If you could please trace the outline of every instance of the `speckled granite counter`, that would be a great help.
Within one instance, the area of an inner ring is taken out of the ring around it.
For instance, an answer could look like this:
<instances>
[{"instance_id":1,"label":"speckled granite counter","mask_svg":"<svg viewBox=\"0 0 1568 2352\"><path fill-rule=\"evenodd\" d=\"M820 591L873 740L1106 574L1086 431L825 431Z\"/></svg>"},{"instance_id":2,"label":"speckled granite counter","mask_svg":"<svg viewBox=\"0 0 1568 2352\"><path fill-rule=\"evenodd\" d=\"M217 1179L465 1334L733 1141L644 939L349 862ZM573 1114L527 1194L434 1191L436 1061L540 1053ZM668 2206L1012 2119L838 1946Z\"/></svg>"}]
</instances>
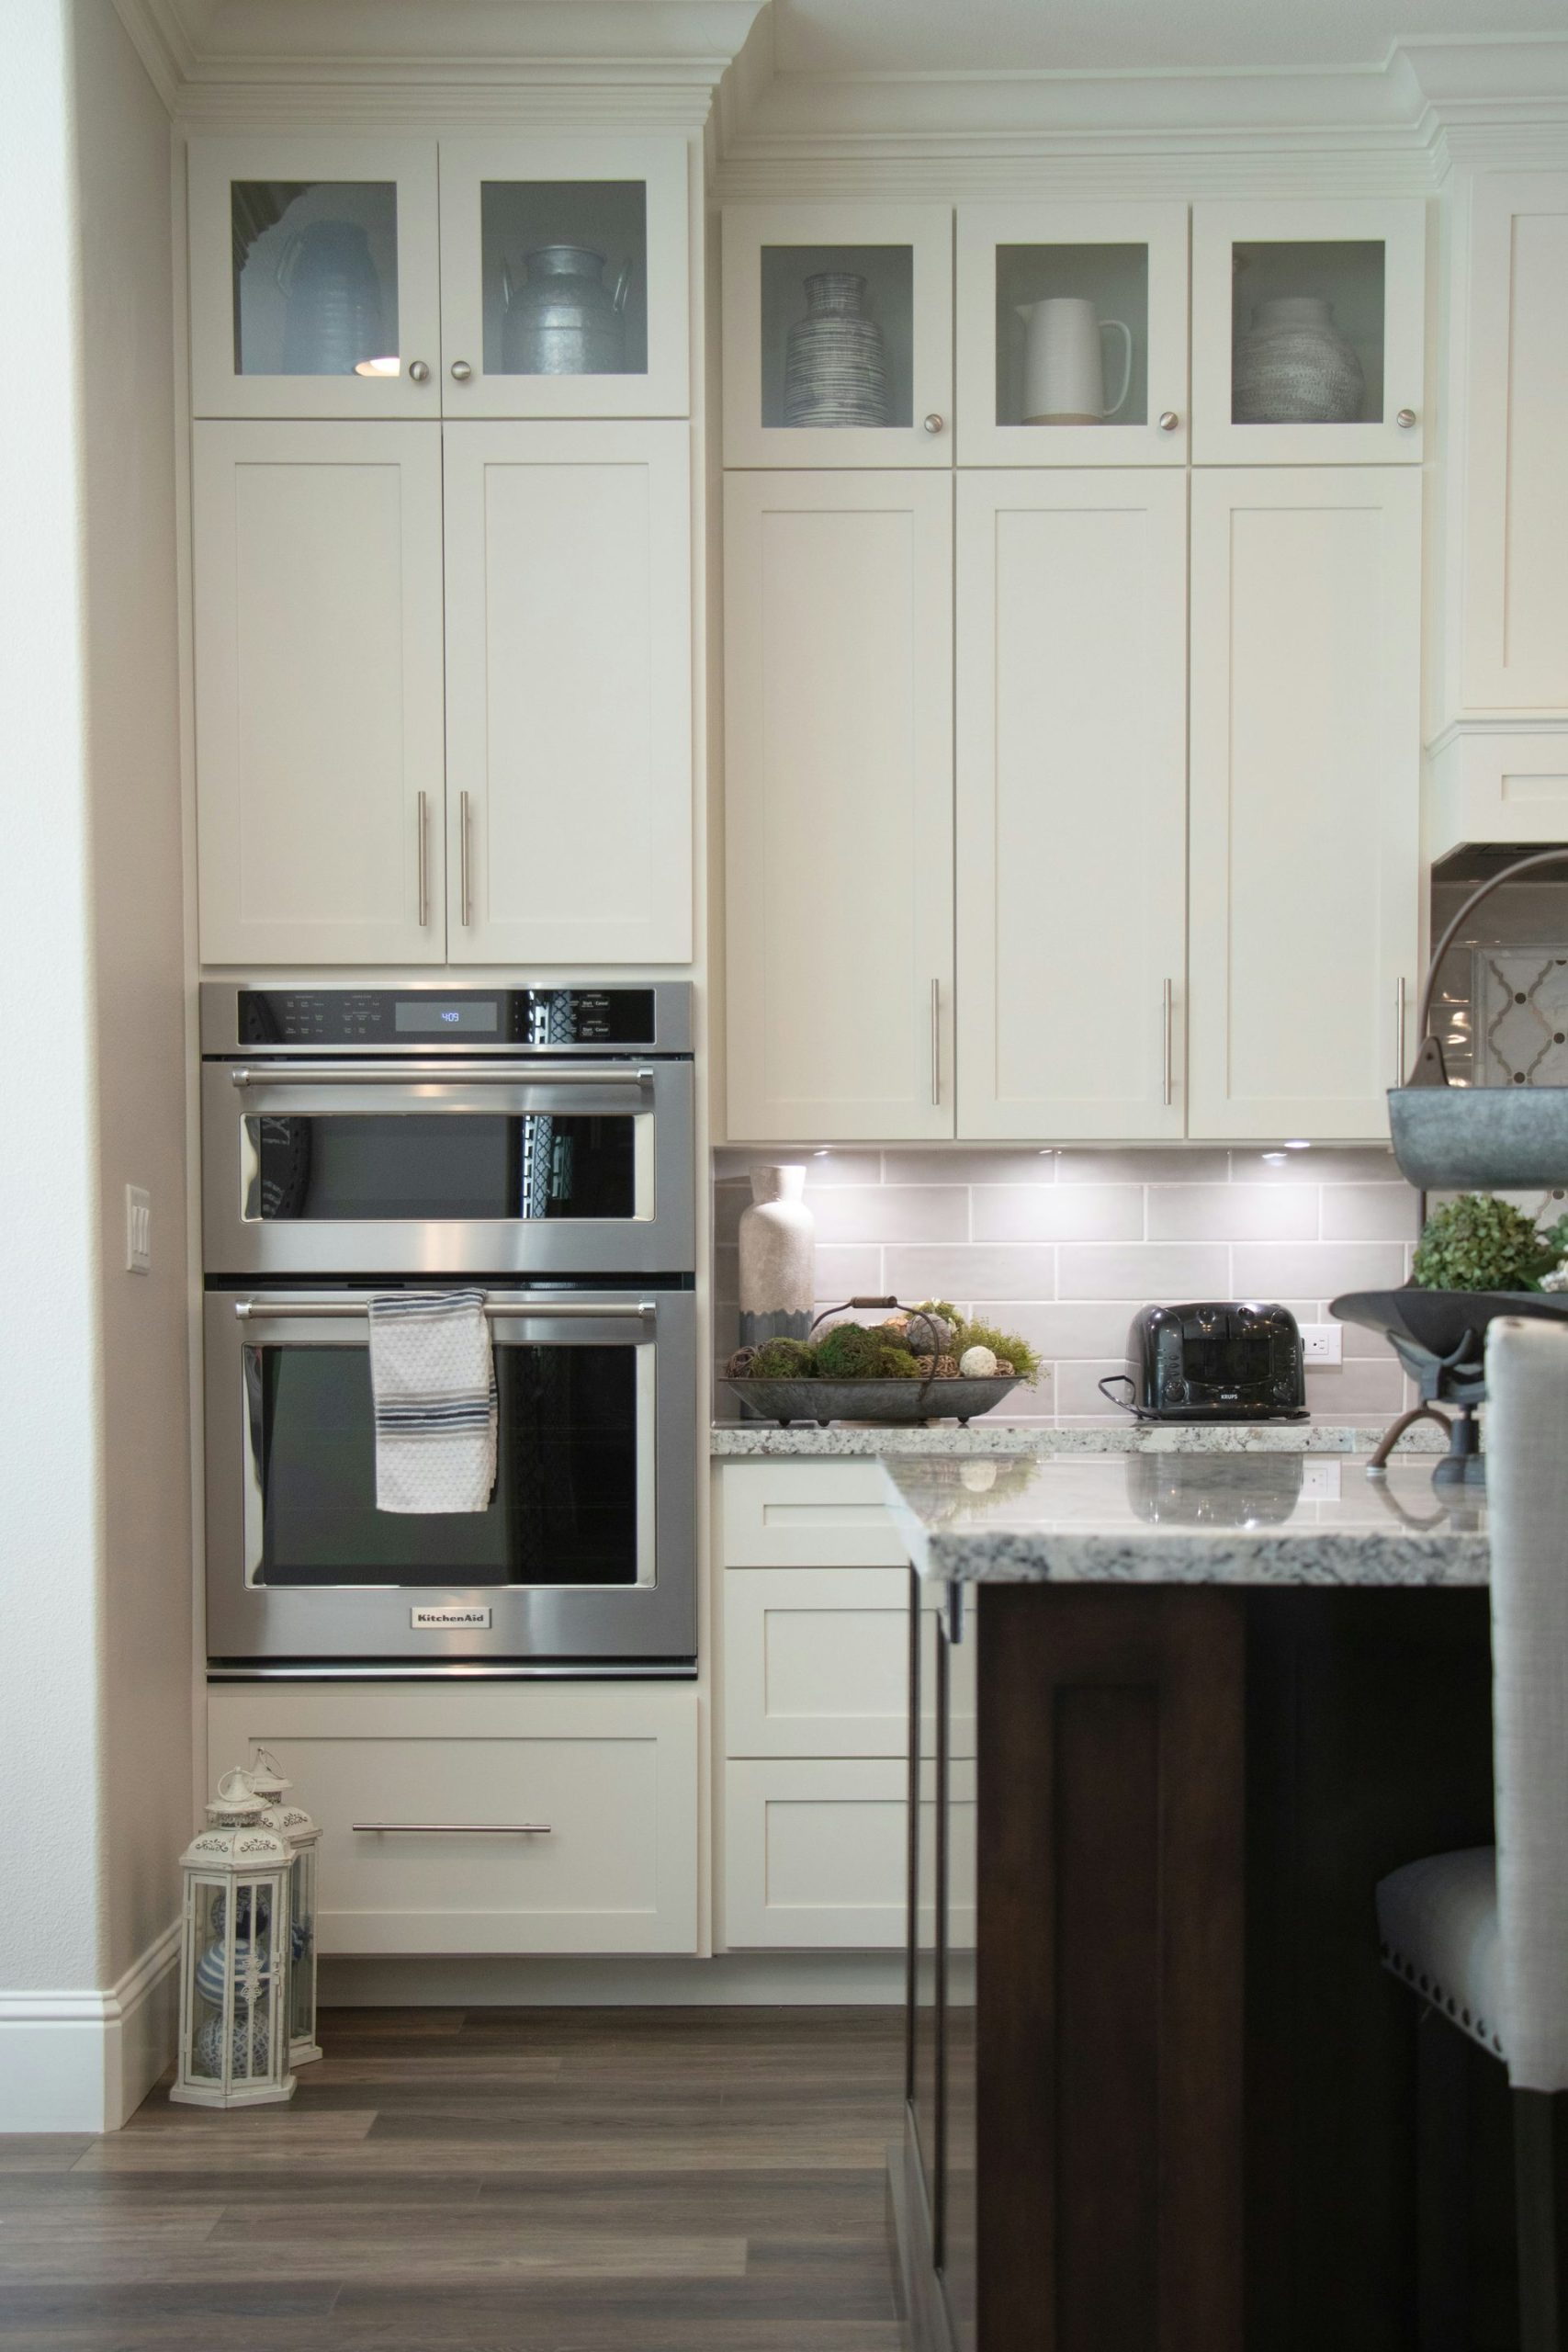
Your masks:
<instances>
[{"instance_id":1,"label":"speckled granite counter","mask_svg":"<svg viewBox=\"0 0 1568 2352\"><path fill-rule=\"evenodd\" d=\"M965 1428L951 1422L907 1429L855 1423L831 1426L714 1423L709 1449L714 1459L784 1458L1042 1458L1114 1454L1364 1454L1374 1448L1382 1431L1347 1424L1311 1422L1201 1426L1114 1424L1077 1427L1017 1426L981 1420ZM1401 1453L1438 1453L1445 1442L1432 1424L1418 1424L1402 1442Z\"/></svg>"},{"instance_id":2,"label":"speckled granite counter","mask_svg":"<svg viewBox=\"0 0 1568 2352\"><path fill-rule=\"evenodd\" d=\"M1144 1452L1092 1458L1077 1455L1004 1461L932 1457L891 1459L885 1465L892 1507L918 1570L925 1577L963 1582L1363 1586L1484 1586L1490 1567L1483 1502L1468 1495L1440 1498L1431 1485L1429 1463L1396 1464L1385 1480L1369 1480L1363 1457L1322 1458L1303 1452Z\"/></svg>"}]
</instances>

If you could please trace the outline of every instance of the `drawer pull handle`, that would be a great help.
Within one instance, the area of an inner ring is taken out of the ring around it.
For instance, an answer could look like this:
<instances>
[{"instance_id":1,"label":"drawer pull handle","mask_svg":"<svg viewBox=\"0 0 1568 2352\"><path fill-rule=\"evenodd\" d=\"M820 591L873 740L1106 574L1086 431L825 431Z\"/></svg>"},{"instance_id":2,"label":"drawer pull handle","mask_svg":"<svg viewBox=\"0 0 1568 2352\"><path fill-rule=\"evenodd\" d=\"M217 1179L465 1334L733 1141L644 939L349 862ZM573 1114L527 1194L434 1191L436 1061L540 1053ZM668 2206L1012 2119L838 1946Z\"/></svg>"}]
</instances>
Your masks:
<instances>
[{"instance_id":1,"label":"drawer pull handle","mask_svg":"<svg viewBox=\"0 0 1568 2352\"><path fill-rule=\"evenodd\" d=\"M540 1836L553 1834L553 1825L522 1824L505 1824L393 1823L352 1824L353 1834L395 1835L411 1834L504 1836Z\"/></svg>"}]
</instances>

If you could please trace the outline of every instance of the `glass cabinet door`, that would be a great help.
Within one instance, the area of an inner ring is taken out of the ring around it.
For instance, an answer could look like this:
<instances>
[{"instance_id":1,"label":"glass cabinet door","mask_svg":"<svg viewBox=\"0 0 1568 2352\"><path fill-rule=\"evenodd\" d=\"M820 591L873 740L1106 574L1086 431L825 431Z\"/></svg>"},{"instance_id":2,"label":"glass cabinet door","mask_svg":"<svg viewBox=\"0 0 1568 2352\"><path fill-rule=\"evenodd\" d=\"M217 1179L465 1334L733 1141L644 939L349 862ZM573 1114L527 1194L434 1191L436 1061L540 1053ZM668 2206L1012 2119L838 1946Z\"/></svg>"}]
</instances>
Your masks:
<instances>
[{"instance_id":1,"label":"glass cabinet door","mask_svg":"<svg viewBox=\"0 0 1568 2352\"><path fill-rule=\"evenodd\" d=\"M440 148L444 407L447 417L679 416L688 413L687 145L682 137L661 139L447 140Z\"/></svg>"},{"instance_id":2,"label":"glass cabinet door","mask_svg":"<svg viewBox=\"0 0 1568 2352\"><path fill-rule=\"evenodd\" d=\"M728 468L952 465L951 212L945 206L727 207L723 221L723 315L725 344L725 463Z\"/></svg>"},{"instance_id":3,"label":"glass cabinet door","mask_svg":"<svg viewBox=\"0 0 1568 2352\"><path fill-rule=\"evenodd\" d=\"M1193 456L1198 462L1276 464L1420 461L1423 438L1423 337L1427 208L1421 198L1383 202L1202 203L1195 207L1193 231Z\"/></svg>"},{"instance_id":4,"label":"glass cabinet door","mask_svg":"<svg viewBox=\"0 0 1568 2352\"><path fill-rule=\"evenodd\" d=\"M193 141L189 166L193 410L197 417L436 418L440 411L435 149L429 141L250 139Z\"/></svg>"},{"instance_id":5,"label":"glass cabinet door","mask_svg":"<svg viewBox=\"0 0 1568 2352\"><path fill-rule=\"evenodd\" d=\"M1181 203L1089 204L960 207L957 232L958 460L961 464L1071 466L1184 462L1187 456L1187 210Z\"/></svg>"}]
</instances>

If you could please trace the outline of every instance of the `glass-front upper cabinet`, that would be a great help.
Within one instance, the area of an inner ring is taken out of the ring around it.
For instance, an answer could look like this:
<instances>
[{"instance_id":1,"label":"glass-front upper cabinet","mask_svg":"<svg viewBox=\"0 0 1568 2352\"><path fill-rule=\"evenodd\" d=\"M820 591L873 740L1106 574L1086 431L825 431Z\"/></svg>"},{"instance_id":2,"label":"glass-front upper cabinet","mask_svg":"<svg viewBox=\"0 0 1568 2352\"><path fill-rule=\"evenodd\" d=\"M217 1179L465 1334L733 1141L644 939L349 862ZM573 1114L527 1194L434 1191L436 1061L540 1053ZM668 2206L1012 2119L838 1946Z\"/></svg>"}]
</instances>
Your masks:
<instances>
[{"instance_id":1,"label":"glass-front upper cabinet","mask_svg":"<svg viewBox=\"0 0 1568 2352\"><path fill-rule=\"evenodd\" d=\"M332 418L682 416L689 411L688 141L675 134L636 137L518 136L508 140L247 137L194 140L189 172L193 405L197 416Z\"/></svg>"},{"instance_id":2,"label":"glass-front upper cabinet","mask_svg":"<svg viewBox=\"0 0 1568 2352\"><path fill-rule=\"evenodd\" d=\"M193 413L205 417L408 418L440 414L436 149L434 141L250 137L193 140L188 161Z\"/></svg>"},{"instance_id":3,"label":"glass-front upper cabinet","mask_svg":"<svg viewBox=\"0 0 1568 2352\"><path fill-rule=\"evenodd\" d=\"M1423 374L1427 206L1419 200L1200 202L1193 216L1193 458L1201 464L1275 464L1418 461L1423 455Z\"/></svg>"},{"instance_id":4,"label":"glass-front upper cabinet","mask_svg":"<svg viewBox=\"0 0 1568 2352\"><path fill-rule=\"evenodd\" d=\"M962 206L957 213L957 456L961 464L995 466L1182 463L1188 456L1187 207L1170 202Z\"/></svg>"},{"instance_id":5,"label":"glass-front upper cabinet","mask_svg":"<svg viewBox=\"0 0 1568 2352\"><path fill-rule=\"evenodd\" d=\"M948 206L727 206L723 216L724 462L729 468L946 467L952 465L952 214Z\"/></svg>"},{"instance_id":6,"label":"glass-front upper cabinet","mask_svg":"<svg viewBox=\"0 0 1568 2352\"><path fill-rule=\"evenodd\" d=\"M443 140L440 147L443 406L446 416L572 418L683 416L689 408L688 240L688 147L682 137L528 137L525 139Z\"/></svg>"}]
</instances>

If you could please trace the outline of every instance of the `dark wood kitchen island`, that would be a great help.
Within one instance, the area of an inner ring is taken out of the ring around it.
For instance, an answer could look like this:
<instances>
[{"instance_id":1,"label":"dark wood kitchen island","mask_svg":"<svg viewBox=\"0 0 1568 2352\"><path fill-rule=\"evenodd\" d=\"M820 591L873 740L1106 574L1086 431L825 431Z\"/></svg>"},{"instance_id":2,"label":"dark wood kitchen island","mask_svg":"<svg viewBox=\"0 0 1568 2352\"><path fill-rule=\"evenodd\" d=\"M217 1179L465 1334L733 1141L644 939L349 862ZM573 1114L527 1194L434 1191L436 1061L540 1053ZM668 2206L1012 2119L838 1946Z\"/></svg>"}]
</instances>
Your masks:
<instances>
[{"instance_id":1,"label":"dark wood kitchen island","mask_svg":"<svg viewBox=\"0 0 1568 2352\"><path fill-rule=\"evenodd\" d=\"M1491 1838L1487 1543L1476 1502L1440 1503L1422 1461L1370 1482L1360 1459L1194 1452L997 1464L943 1458L886 1464L911 1560L911 1804L907 2109L904 2144L889 2159L901 2281L915 2352L1404 2352L1414 2338L1416 2004L1381 1971L1372 1914L1375 1881L1401 1861Z\"/></svg>"}]
</instances>

